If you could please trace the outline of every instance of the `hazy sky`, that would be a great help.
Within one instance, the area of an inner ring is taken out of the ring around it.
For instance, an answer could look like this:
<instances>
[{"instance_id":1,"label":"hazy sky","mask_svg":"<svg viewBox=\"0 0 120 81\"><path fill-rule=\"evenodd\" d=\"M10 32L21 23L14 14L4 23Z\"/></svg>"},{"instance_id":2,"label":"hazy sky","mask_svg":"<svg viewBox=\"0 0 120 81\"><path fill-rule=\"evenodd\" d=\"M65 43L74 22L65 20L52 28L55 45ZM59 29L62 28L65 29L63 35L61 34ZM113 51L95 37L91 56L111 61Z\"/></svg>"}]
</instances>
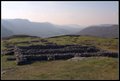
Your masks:
<instances>
[{"instance_id":1,"label":"hazy sky","mask_svg":"<svg viewBox=\"0 0 120 81\"><path fill-rule=\"evenodd\" d=\"M100 24L118 24L118 6L119 6L117 1L99 1L89 1L91 2L85 1L86 2L82 1L58 1L60 2L56 1L57 2L53 1L35 1L37 2L31 1L15 1L9 1L11 2L6 1L2 1L2 19L12 19L16 18L29 19L30 21L41 22L50 22L56 24L62 24L60 25L67 24L78 24L84 26Z\"/></svg>"}]
</instances>

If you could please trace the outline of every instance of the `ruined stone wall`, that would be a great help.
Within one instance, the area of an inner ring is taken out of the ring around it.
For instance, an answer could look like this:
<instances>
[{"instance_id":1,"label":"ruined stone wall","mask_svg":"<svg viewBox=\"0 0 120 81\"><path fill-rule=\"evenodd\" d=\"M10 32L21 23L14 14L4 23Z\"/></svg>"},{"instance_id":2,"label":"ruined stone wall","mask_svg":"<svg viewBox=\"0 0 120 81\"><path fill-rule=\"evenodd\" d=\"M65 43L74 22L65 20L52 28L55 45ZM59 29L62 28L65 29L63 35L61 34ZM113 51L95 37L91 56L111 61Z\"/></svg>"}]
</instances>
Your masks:
<instances>
[{"instance_id":1,"label":"ruined stone wall","mask_svg":"<svg viewBox=\"0 0 120 81\"><path fill-rule=\"evenodd\" d=\"M38 45L34 46L27 46L15 47L15 48L14 52L15 50L16 61L18 65L24 63L28 62L26 61L35 60L56 60L63 59L67 59L71 58L75 56L84 57L99 56L115 57L118 57L118 53L103 51L93 46L89 46L73 45Z\"/></svg>"}]
</instances>

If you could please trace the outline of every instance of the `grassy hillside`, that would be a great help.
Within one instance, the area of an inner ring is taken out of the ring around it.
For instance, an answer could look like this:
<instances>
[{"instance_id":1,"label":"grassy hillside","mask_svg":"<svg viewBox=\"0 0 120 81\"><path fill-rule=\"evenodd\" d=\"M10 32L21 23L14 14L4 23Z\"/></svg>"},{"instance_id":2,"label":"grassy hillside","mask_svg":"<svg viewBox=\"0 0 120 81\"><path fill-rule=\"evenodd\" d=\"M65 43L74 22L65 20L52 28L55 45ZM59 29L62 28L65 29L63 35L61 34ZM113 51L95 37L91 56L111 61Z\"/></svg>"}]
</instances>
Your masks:
<instances>
[{"instance_id":1,"label":"grassy hillside","mask_svg":"<svg viewBox=\"0 0 120 81\"><path fill-rule=\"evenodd\" d=\"M51 38L46 38L30 37L16 37L10 38L6 40L2 40L2 49L4 49L7 47L5 46L14 45L20 45L18 46L25 45L23 46L30 45L39 45L43 44L41 45L45 45L48 43L40 41L40 40L44 40L43 39L49 42L58 44L59 45L73 44L88 45L93 45L102 49L112 51L117 51L118 49L118 47L119 39L107 38L92 37L88 36L71 36L67 35L69 36L59 36ZM31 41L36 41L34 40L39 40L39 42L30 42ZM21 43L23 42L29 42L31 43Z\"/></svg>"},{"instance_id":2,"label":"grassy hillside","mask_svg":"<svg viewBox=\"0 0 120 81\"><path fill-rule=\"evenodd\" d=\"M10 45L14 46L15 45L19 46L23 46L36 45L34 44L39 45L44 45L44 43L38 40L41 40L43 39L41 38L35 37L31 37L27 36L29 37L25 37L17 36L19 37L15 36L17 37L12 37L7 39L3 39L1 42L2 46L1 44L1 48L2 50L7 49L7 46L12 46ZM36 41L37 39L39 42L30 42L32 41ZM24 43L25 42L27 43Z\"/></svg>"},{"instance_id":3,"label":"grassy hillside","mask_svg":"<svg viewBox=\"0 0 120 81\"><path fill-rule=\"evenodd\" d=\"M115 24L111 25L103 25L99 26L101 25L97 26L98 25L94 26L90 26L84 29L77 33L79 35L84 35L95 36L99 37L112 38L119 38L119 25Z\"/></svg>"},{"instance_id":4,"label":"grassy hillside","mask_svg":"<svg viewBox=\"0 0 120 81\"><path fill-rule=\"evenodd\" d=\"M2 73L3 71L2 77L3 81L5 79L19 79L17 80L27 79L31 80L32 79L36 79L36 80L40 79L44 80L45 79L49 80L56 79L67 79L73 80L77 79L84 80L95 80L95 79L99 80L103 80L105 79L110 80L115 79L119 79L118 72L119 67L118 66L118 58L99 57L95 57L87 58L78 61L70 60L49 61L35 62L29 65L17 66L15 61L8 61L6 60L8 56L1 55L2 65ZM24 45L26 46L35 44L38 45L45 45L48 43L55 43L59 45L74 44L89 45L93 45L102 49L112 51L118 51L118 39L103 38L84 36L56 36L58 37L46 38L28 37L12 37L8 39L5 40L5 39L1 41L2 45L1 44L2 50L7 49L8 49L8 46L13 45ZM42 41L43 40L45 41Z\"/></svg>"},{"instance_id":5,"label":"grassy hillside","mask_svg":"<svg viewBox=\"0 0 120 81\"><path fill-rule=\"evenodd\" d=\"M87 36L57 36L59 37L51 38L46 39L49 40L51 42L62 45L67 44L73 44L88 45L93 45L102 49L112 51L117 51L118 49L119 40L118 39L108 38L93 37Z\"/></svg>"},{"instance_id":6,"label":"grassy hillside","mask_svg":"<svg viewBox=\"0 0 120 81\"><path fill-rule=\"evenodd\" d=\"M101 80L108 80L117 79L119 78L118 73L118 59L114 58L100 57L88 58L78 61L71 61L65 60L53 61L35 62L30 65L18 66L16 66L15 61L10 62L6 61L4 61L6 57L4 55L2 58L2 65L6 71L2 76L2 79L9 79L14 80L14 79L18 80L23 79L29 80L33 79L38 80L40 79L45 80L59 79L64 80L62 79L73 80L79 79L82 80L96 80L94 79Z\"/></svg>"}]
</instances>

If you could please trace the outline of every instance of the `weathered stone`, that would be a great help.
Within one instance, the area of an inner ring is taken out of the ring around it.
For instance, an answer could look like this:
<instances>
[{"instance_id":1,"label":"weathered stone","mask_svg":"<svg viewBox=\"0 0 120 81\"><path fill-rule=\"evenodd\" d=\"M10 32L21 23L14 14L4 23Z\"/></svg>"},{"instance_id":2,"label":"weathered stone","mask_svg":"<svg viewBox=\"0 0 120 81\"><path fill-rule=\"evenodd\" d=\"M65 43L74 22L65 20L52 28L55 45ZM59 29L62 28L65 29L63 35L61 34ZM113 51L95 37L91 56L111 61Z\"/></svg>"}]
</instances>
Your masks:
<instances>
[{"instance_id":1,"label":"weathered stone","mask_svg":"<svg viewBox=\"0 0 120 81\"><path fill-rule=\"evenodd\" d=\"M63 59L67 59L71 58L75 56L84 57L100 56L116 57L118 57L118 53L113 53L105 51L103 51L93 46L89 46L73 45L35 45L33 46L28 46L24 47L26 46L15 47L14 51L16 56L17 64L19 65L24 64L29 60L54 60Z\"/></svg>"}]
</instances>

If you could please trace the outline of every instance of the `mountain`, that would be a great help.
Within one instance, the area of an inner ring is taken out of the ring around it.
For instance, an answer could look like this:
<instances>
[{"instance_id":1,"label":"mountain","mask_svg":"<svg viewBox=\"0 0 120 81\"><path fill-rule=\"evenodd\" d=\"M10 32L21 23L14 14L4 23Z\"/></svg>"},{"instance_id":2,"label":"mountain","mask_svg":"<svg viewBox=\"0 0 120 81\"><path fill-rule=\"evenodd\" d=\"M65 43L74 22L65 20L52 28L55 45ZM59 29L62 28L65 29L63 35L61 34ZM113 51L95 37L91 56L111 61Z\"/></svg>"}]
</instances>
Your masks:
<instances>
[{"instance_id":1,"label":"mountain","mask_svg":"<svg viewBox=\"0 0 120 81\"><path fill-rule=\"evenodd\" d=\"M114 38L118 38L119 36L119 25L101 25L97 26L91 26L84 29L77 33L79 35L83 35L94 36L101 37Z\"/></svg>"},{"instance_id":2,"label":"mountain","mask_svg":"<svg viewBox=\"0 0 120 81\"><path fill-rule=\"evenodd\" d=\"M13 35L15 34L10 30L6 28L3 26L1 26L1 36L3 37L7 37Z\"/></svg>"},{"instance_id":3,"label":"mountain","mask_svg":"<svg viewBox=\"0 0 120 81\"><path fill-rule=\"evenodd\" d=\"M71 34L77 32L75 31L70 31L72 30L76 29L75 28L67 26L62 26L53 24L46 22L40 23L42 22L32 22L26 19L2 19L2 23L1 24L9 30L12 30L15 35L20 35L20 34L24 35L22 34L27 35L42 37L49 37L62 35L66 35Z\"/></svg>"},{"instance_id":4,"label":"mountain","mask_svg":"<svg viewBox=\"0 0 120 81\"><path fill-rule=\"evenodd\" d=\"M76 33L77 32L78 32L83 29L84 29L82 26L74 24L71 24L67 25L56 25L56 27L61 28L68 31L68 34L72 35Z\"/></svg>"}]
</instances>

